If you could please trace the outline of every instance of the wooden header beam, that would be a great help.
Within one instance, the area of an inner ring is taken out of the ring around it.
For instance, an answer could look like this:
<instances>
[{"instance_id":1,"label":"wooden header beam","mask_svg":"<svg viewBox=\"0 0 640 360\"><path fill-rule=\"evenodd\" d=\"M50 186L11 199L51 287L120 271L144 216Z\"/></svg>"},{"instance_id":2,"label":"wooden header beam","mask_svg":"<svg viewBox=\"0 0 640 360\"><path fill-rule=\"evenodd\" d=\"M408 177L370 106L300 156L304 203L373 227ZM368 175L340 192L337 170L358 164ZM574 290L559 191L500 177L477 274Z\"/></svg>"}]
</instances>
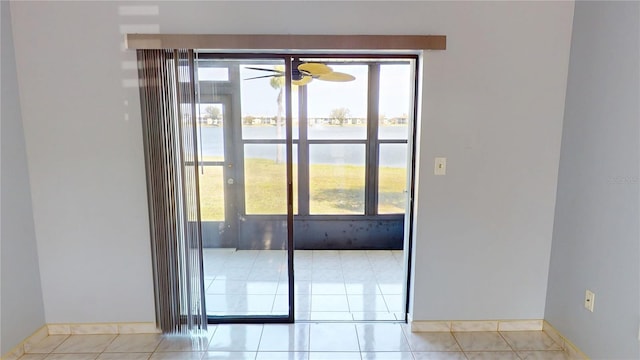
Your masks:
<instances>
[{"instance_id":1,"label":"wooden header beam","mask_svg":"<svg viewBox=\"0 0 640 360\"><path fill-rule=\"evenodd\" d=\"M364 50L446 50L446 36L442 35L243 35L214 35L168 34L126 34L126 45L128 49L177 49L182 48L191 49L232 50L351 50L357 51Z\"/></svg>"}]
</instances>

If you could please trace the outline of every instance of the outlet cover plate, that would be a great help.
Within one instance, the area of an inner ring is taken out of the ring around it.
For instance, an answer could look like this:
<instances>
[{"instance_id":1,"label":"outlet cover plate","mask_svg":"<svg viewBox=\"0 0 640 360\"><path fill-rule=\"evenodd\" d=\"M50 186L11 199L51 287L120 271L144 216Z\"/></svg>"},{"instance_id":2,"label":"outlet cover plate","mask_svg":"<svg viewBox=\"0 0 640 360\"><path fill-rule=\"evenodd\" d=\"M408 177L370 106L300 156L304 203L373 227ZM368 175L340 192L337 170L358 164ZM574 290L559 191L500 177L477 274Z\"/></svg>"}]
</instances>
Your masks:
<instances>
[{"instance_id":1,"label":"outlet cover plate","mask_svg":"<svg viewBox=\"0 0 640 360\"><path fill-rule=\"evenodd\" d=\"M592 312L594 311L594 305L595 295L592 291L588 290L586 290L585 294L585 298L584 307L588 310Z\"/></svg>"}]
</instances>

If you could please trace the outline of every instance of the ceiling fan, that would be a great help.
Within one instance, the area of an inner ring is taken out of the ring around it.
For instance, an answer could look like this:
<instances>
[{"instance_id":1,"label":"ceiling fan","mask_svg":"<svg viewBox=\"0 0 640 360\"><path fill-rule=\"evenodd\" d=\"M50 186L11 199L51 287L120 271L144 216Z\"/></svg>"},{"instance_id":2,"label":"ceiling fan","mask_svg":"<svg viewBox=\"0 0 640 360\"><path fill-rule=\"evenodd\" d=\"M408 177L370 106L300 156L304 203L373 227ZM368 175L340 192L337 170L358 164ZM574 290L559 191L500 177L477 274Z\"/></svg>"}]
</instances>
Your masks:
<instances>
[{"instance_id":1,"label":"ceiling fan","mask_svg":"<svg viewBox=\"0 0 640 360\"><path fill-rule=\"evenodd\" d=\"M349 74L333 71L333 69L325 64L314 62L306 62L294 61L292 68L292 85L302 86L307 84L314 79L336 82L346 82L355 80L355 77ZM278 77L284 77L286 73L282 70L251 67L245 67L248 69L271 72L273 74L248 78L244 80L249 80L261 78Z\"/></svg>"}]
</instances>

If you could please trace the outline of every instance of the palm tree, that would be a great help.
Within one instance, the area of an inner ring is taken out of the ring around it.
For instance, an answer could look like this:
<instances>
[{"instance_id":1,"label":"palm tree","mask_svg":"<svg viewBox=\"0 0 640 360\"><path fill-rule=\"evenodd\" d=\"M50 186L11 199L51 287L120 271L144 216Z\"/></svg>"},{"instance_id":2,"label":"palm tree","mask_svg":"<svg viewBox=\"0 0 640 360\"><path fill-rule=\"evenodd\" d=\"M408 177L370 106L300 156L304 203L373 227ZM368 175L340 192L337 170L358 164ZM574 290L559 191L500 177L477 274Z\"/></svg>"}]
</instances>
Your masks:
<instances>
[{"instance_id":1,"label":"palm tree","mask_svg":"<svg viewBox=\"0 0 640 360\"><path fill-rule=\"evenodd\" d=\"M284 123L283 118L283 97L285 81L285 76L275 76L270 79L270 86L274 89L278 91L277 101L278 109L276 123L277 139L282 139L282 132ZM283 149L282 144L277 144L276 163L283 163ZM273 68L276 70L284 71L284 66L278 65Z\"/></svg>"}]
</instances>

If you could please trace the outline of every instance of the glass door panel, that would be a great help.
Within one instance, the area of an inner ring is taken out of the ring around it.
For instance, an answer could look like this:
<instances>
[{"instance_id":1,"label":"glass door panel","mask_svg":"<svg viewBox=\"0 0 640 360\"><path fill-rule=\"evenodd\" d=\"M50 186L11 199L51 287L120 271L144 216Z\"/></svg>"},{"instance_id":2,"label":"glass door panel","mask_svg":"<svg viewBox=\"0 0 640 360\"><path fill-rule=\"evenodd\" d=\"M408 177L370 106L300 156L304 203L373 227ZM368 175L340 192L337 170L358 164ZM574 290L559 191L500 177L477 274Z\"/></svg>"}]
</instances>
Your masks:
<instances>
[{"instance_id":1,"label":"glass door panel","mask_svg":"<svg viewBox=\"0 0 640 360\"><path fill-rule=\"evenodd\" d=\"M312 144L309 148L310 159L309 164L309 172L310 176L309 193L310 200L309 205L311 215L322 214L329 214L333 215L344 214L364 214L365 198L365 144Z\"/></svg>"},{"instance_id":2,"label":"glass door panel","mask_svg":"<svg viewBox=\"0 0 640 360\"><path fill-rule=\"evenodd\" d=\"M278 159L282 157L285 146L284 144L246 144L244 155L245 211L247 215L287 215L286 203L280 200L287 197L287 184L281 180L286 178L286 164ZM293 187L294 214L297 214L297 182L294 176ZM297 174L297 146L293 145L293 172Z\"/></svg>"},{"instance_id":3,"label":"glass door panel","mask_svg":"<svg viewBox=\"0 0 640 360\"><path fill-rule=\"evenodd\" d=\"M220 59L201 54L198 63L201 159L200 163L201 179L200 187L203 231L206 304L207 314L211 322L221 322L263 320L286 321L290 319L288 252L289 231L287 208L287 164L291 159L287 152L287 120L292 118L287 102L284 59Z\"/></svg>"},{"instance_id":4,"label":"glass door panel","mask_svg":"<svg viewBox=\"0 0 640 360\"><path fill-rule=\"evenodd\" d=\"M401 214L405 212L407 196L407 145L400 143L392 143L390 144L381 144L379 149L378 188L378 214Z\"/></svg>"},{"instance_id":5,"label":"glass door panel","mask_svg":"<svg viewBox=\"0 0 640 360\"><path fill-rule=\"evenodd\" d=\"M368 69L367 65L335 65L330 65L334 71L349 74L355 77L354 81L346 82L314 81L313 86L308 86L307 112L308 116L308 138L312 140L358 139L362 140L367 138L367 117Z\"/></svg>"},{"instance_id":6,"label":"glass door panel","mask_svg":"<svg viewBox=\"0 0 640 360\"><path fill-rule=\"evenodd\" d=\"M224 222L225 220L225 212L223 166L199 166L199 187L200 201L201 221L211 222L209 221Z\"/></svg>"},{"instance_id":7,"label":"glass door panel","mask_svg":"<svg viewBox=\"0 0 640 360\"><path fill-rule=\"evenodd\" d=\"M379 139L390 139L407 140L409 135L409 123L411 119L410 115L412 111L411 105L413 97L412 92L412 64L385 64L380 66L379 121Z\"/></svg>"}]
</instances>

